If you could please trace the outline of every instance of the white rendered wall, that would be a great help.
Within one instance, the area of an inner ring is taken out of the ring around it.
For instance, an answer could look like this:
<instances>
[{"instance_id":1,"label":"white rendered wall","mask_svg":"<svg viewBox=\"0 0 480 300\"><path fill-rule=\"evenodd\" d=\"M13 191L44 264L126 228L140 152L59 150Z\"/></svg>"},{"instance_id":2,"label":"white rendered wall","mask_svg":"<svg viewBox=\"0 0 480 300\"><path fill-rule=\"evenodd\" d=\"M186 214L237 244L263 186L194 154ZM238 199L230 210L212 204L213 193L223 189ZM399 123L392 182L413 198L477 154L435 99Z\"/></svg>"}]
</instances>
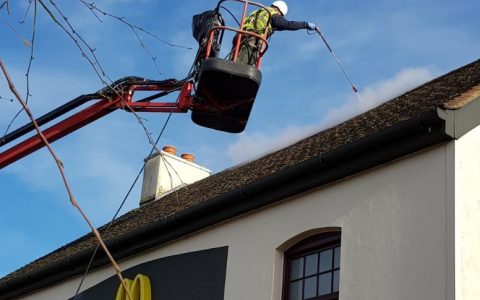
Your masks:
<instances>
[{"instance_id":1,"label":"white rendered wall","mask_svg":"<svg viewBox=\"0 0 480 300\"><path fill-rule=\"evenodd\" d=\"M455 142L455 171L456 175L455 185L456 197L455 215L456 229L455 233L456 239L456 299L467 300L476 300L480 299L480 127L477 127Z\"/></svg>"},{"instance_id":2,"label":"white rendered wall","mask_svg":"<svg viewBox=\"0 0 480 300\"><path fill-rule=\"evenodd\" d=\"M228 245L229 247L225 293L225 300L280 300L283 261L281 246L299 234L314 229L329 227L342 227L342 248L340 286L340 300L363 300L382 299L395 300L416 299L427 300L454 299L447 296L448 282L454 279L447 255L450 251L447 244L448 219L447 203L453 200L445 184L451 176L446 168L449 145L443 145L309 193L305 194L243 217L238 218L122 262L120 266L124 269L155 259L176 254ZM72 296L79 282L76 278L23 299L65 299ZM113 275L111 268L104 268L90 274L83 287L88 288Z\"/></svg>"}]
</instances>

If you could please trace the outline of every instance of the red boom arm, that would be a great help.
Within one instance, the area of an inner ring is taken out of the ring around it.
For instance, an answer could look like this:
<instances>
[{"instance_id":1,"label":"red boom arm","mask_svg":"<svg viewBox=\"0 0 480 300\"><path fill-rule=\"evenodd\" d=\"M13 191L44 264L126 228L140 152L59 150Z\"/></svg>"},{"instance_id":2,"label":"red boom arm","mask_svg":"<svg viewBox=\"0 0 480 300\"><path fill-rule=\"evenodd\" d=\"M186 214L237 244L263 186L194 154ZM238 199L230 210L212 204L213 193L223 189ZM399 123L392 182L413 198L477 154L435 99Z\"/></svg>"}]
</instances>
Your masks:
<instances>
[{"instance_id":1,"label":"red boom arm","mask_svg":"<svg viewBox=\"0 0 480 300\"><path fill-rule=\"evenodd\" d=\"M127 111L144 112L168 112L183 113L187 112L191 105L192 84L189 82L181 83L174 81L153 81L137 80L137 82L131 83L122 83L121 92L115 91L111 97L105 96L98 92L98 98L100 101L61 121L43 131L43 133L49 142L53 142L86 125L118 109L122 109ZM1 153L0 154L0 169L24 157L45 146L39 135L35 135ZM160 97L181 88L181 92L176 102L170 102L156 103L150 102L151 99ZM164 91L165 93L161 95L150 97L137 101L132 101L133 97L135 91ZM28 131L32 131L35 128L31 125ZM22 131L21 135L27 133Z\"/></svg>"}]
</instances>

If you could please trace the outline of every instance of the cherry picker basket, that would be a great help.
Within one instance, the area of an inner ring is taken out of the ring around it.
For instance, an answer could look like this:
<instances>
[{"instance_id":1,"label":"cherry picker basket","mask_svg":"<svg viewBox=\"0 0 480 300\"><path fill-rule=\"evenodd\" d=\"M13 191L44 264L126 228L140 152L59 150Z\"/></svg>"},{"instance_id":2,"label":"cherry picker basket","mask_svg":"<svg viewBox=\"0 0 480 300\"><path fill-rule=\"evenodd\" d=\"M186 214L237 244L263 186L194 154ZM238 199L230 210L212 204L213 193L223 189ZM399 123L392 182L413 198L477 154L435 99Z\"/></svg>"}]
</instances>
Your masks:
<instances>
[{"instance_id":1,"label":"cherry picker basket","mask_svg":"<svg viewBox=\"0 0 480 300\"><path fill-rule=\"evenodd\" d=\"M242 20L239 28L234 28L223 25L216 25L210 28L207 33L207 40L201 61L201 65L196 76L198 80L195 87L196 92L193 99L191 119L198 125L222 131L234 133L242 132L245 128L259 88L261 83L262 75L259 69L263 55L268 47L266 39L268 32L261 36L255 33L242 30L249 5L265 8L260 4L242 0L231 0L231 1L243 3L243 11ZM259 49L258 58L252 66L237 61L241 45L245 38L254 37L258 40ZM231 52L226 59L217 57L220 50L223 35L226 30L236 33ZM222 3L229 0L224 0L219 2L215 11L218 13ZM199 15L204 15L206 19L212 20L210 12ZM201 29L195 33L201 37Z\"/></svg>"}]
</instances>

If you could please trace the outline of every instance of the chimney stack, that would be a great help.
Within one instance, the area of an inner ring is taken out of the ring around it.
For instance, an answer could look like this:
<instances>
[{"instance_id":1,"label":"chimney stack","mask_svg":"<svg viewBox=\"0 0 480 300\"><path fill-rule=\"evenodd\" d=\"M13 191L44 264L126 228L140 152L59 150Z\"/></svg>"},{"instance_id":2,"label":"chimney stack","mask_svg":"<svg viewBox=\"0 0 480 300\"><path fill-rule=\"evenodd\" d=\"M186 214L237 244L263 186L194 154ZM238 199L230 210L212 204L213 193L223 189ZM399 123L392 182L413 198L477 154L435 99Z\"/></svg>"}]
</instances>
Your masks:
<instances>
[{"instance_id":1,"label":"chimney stack","mask_svg":"<svg viewBox=\"0 0 480 300\"><path fill-rule=\"evenodd\" d=\"M181 154L181 157L176 156L177 150L174 146L164 146L160 153L156 153L145 159L145 165L142 188L140 203L142 205L151 201L157 200L171 192L186 185L190 184L210 176L211 171L205 168L195 164L195 155L188 153Z\"/></svg>"}]
</instances>

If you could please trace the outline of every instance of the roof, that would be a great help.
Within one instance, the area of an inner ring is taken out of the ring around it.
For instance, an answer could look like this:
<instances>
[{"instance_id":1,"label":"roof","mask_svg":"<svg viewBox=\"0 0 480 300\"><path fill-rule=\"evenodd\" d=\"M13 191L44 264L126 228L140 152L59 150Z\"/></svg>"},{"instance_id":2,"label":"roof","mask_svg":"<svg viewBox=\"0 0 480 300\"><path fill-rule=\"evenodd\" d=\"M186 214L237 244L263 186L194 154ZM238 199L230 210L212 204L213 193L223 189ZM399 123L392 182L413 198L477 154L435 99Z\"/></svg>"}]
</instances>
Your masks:
<instances>
[{"instance_id":1,"label":"roof","mask_svg":"<svg viewBox=\"0 0 480 300\"><path fill-rule=\"evenodd\" d=\"M120 217L103 236L115 256L122 258L235 216L283 199L289 196L350 175L415 151L452 139L444 132L445 123L438 116L437 109L461 109L480 96L480 59L453 71L334 127L311 136L283 149L241 166L223 171L179 190L157 201L151 202ZM23 267L0 280L0 295L16 295L34 290L81 273L84 269L96 244L93 235L89 234ZM280 185L287 176L296 176L311 176L307 179L289 180L290 188ZM98 259L94 265L99 266L107 263L106 259L97 255ZM126 241L136 241L134 248L126 248ZM276 184L280 188L273 193L267 189ZM406 146L398 147L393 144L401 142ZM156 231L154 241L149 238ZM264 192L261 198L254 196ZM210 214L210 210L215 210L215 214Z\"/></svg>"}]
</instances>

